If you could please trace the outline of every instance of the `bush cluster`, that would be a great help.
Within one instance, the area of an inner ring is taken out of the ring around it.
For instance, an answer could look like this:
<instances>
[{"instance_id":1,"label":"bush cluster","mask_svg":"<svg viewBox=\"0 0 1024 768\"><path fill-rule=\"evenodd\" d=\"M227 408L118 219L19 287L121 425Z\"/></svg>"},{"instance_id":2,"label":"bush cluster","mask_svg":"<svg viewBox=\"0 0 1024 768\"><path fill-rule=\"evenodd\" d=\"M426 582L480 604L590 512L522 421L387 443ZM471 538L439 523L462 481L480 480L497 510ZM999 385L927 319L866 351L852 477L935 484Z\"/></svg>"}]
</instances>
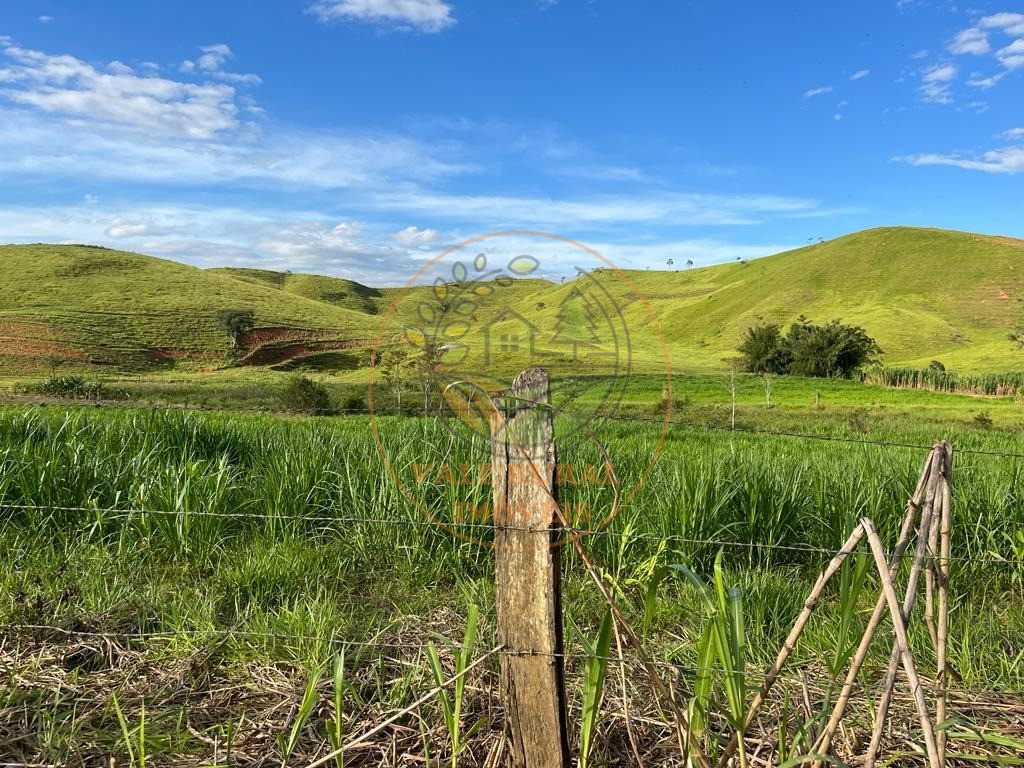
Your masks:
<instances>
[{"instance_id":1,"label":"bush cluster","mask_svg":"<svg viewBox=\"0 0 1024 768\"><path fill-rule=\"evenodd\" d=\"M297 375L290 378L280 393L280 400L282 407L286 410L304 413L312 413L322 415L329 415L336 412L329 392L325 386L304 376Z\"/></svg>"},{"instance_id":2,"label":"bush cluster","mask_svg":"<svg viewBox=\"0 0 1024 768\"><path fill-rule=\"evenodd\" d=\"M23 387L24 392L63 399L82 400L119 400L128 399L128 393L123 391L111 389L99 381L89 381L80 376L52 376L39 383Z\"/></svg>"},{"instance_id":3,"label":"bush cluster","mask_svg":"<svg viewBox=\"0 0 1024 768\"><path fill-rule=\"evenodd\" d=\"M786 374L809 377L832 378L849 378L864 366L875 361L882 352L875 341L860 327L841 324L837 320L821 325L814 324L801 315L784 336L779 325L772 324L758 325L748 329L738 349L743 369L748 372Z\"/></svg>"}]
</instances>

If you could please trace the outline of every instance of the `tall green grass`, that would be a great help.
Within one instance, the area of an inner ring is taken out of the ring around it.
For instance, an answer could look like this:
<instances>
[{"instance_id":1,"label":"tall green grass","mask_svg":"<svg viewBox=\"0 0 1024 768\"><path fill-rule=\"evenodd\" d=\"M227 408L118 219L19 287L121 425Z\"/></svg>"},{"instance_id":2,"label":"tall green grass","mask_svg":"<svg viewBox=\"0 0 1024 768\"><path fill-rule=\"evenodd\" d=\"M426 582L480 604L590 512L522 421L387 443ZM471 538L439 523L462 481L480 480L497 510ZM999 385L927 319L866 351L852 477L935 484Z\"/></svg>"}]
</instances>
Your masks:
<instances>
[{"instance_id":1,"label":"tall green grass","mask_svg":"<svg viewBox=\"0 0 1024 768\"><path fill-rule=\"evenodd\" d=\"M383 636L423 636L423 625L452 638L466 625L466 616L451 606L480 605L480 645L493 642L493 561L487 528L458 523L451 512L456 501L486 502L491 490L483 481L457 487L433 477L414 482L413 463L469 464L489 461L485 442L457 440L436 420L389 416L375 422L385 461L366 417L296 419L157 411L0 408L0 624L45 624L80 630L173 633L164 653L183 653L219 642L218 650L234 661L287 661L316 676L349 643L373 643ZM558 461L577 466L613 458L623 492L636 492L607 528L583 539L655 657L687 668L700 667L703 595L683 580L662 580L666 566L681 562L706 581L716 578L715 557L721 551L719 576L743 595L744 664L754 679L774 655L798 613L812 581L862 515L874 519L885 540L893 542L927 451L674 427L645 480L660 431L655 424L616 422L599 428L605 450L590 442L567 442ZM1024 662L1004 649L1024 646L1024 617L1018 609L1024 574L1019 558L1024 538L1024 460L962 452L955 454L951 658L967 686L1024 689ZM792 660L835 675L873 600L874 575L854 570L824 599ZM1017 432L956 427L936 435L909 423L865 436L923 445L942 437L963 448L1019 452ZM596 636L605 610L573 549L564 549L564 602L585 636ZM562 501L608 510L613 488L588 483L563 486ZM398 704L406 700L402 687L382 685L359 696ZM924 627L914 624L911 633L924 666L931 664ZM382 661L350 650L345 657L353 672ZM868 663L885 666L889 651L879 647Z\"/></svg>"}]
</instances>

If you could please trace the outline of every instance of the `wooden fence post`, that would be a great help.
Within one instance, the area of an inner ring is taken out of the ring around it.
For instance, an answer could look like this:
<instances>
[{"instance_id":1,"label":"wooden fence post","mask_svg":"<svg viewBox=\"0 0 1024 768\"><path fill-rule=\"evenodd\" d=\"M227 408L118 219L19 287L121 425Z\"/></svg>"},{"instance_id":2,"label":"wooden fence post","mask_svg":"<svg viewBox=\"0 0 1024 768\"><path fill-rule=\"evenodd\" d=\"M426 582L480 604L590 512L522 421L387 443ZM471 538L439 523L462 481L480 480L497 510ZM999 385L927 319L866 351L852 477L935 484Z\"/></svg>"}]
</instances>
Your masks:
<instances>
[{"instance_id":1,"label":"wooden fence post","mask_svg":"<svg viewBox=\"0 0 1024 768\"><path fill-rule=\"evenodd\" d=\"M519 768L566 768L570 765L565 697L561 611L559 526L555 508L555 453L548 373L540 368L529 368L518 375L504 398L499 398L491 423L491 435L498 641L504 649L501 658L501 693L511 751L511 764Z\"/></svg>"}]
</instances>

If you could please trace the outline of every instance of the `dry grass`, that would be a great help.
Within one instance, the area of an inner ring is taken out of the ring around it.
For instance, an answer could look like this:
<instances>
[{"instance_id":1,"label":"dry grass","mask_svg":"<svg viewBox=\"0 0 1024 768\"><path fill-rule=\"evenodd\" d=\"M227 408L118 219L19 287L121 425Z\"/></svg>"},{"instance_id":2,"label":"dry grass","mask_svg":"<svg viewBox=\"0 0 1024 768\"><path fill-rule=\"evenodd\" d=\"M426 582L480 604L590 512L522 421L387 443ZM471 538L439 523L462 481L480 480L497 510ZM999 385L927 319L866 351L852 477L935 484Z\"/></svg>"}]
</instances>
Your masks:
<instances>
[{"instance_id":1,"label":"dry grass","mask_svg":"<svg viewBox=\"0 0 1024 768\"><path fill-rule=\"evenodd\" d=\"M184 655L172 655L164 644L39 632L6 637L0 647L0 665L6 681L0 708L0 759L6 764L89 766L126 764L127 752L112 704L115 695L130 727L135 730L145 714L147 766L282 765L279 739L290 731L305 690L306 677L296 666L280 663L226 664L216 643ZM429 639L425 629L418 639L407 634L381 640L382 648L361 658L346 677L345 710L346 740L365 733L431 689L422 652L409 648ZM596 738L598 765L636 765L627 734L626 717L630 720L640 761L647 766L683 766L676 735L638 664L627 661L625 693L618 674L609 675L603 718ZM446 757L447 733L431 701L345 753L345 767L437 765ZM465 715L467 723L483 717L485 724L458 761L468 768L498 766L505 757L495 658L470 672ZM962 732L973 728L1017 740L1024 738L1024 697L956 690L950 692L950 709ZM750 765L777 765L779 724L784 715L790 737L803 719L800 686L787 679L759 717L747 738ZM306 765L331 753L326 727L333 714L333 689L329 673L319 682L317 702L288 765ZM910 697L902 690L895 700L883 755L908 754L896 764L920 764L916 717ZM851 711L835 745L835 754L843 763L856 766L869 737L873 689L856 693ZM995 750L951 739L951 753L995 754ZM665 670L677 693L686 687L686 674ZM807 691L813 707L826 693L812 683ZM578 679L579 664L574 658L569 664L569 681ZM952 758L949 765L978 763ZM387 651L387 644L401 645L403 650Z\"/></svg>"}]
</instances>

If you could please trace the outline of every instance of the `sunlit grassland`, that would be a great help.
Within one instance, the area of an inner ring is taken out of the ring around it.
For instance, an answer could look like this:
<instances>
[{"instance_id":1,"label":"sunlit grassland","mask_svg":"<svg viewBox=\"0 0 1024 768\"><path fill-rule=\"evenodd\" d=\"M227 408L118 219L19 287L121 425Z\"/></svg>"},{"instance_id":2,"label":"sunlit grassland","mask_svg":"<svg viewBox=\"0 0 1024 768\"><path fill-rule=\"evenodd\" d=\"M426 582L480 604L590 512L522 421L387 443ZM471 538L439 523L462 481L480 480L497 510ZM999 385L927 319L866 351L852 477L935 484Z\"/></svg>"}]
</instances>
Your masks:
<instances>
[{"instance_id":1,"label":"sunlit grassland","mask_svg":"<svg viewBox=\"0 0 1024 768\"><path fill-rule=\"evenodd\" d=\"M0 624L43 625L79 632L168 633L165 639L136 645L166 663L212 647L225 669L284 664L312 673L327 666L345 644L460 638L470 604L481 608L480 647L495 645L493 559L487 526L455 521L457 501L485 502L491 490L483 482L455 485L423 466L476 466L489 460L483 440L457 439L438 419L404 416L303 418L51 407L0 409ZM812 580L862 515L874 519L887 543L893 541L931 439L944 438L963 448L1019 453L1022 445L1018 428L977 429L968 421L924 424L906 417L887 424L869 420L868 433L850 431L842 414L805 425L803 431L921 445L921 449L853 444L673 426L662 442L658 424L609 421L582 440L570 416L557 421L561 462L578 468L612 459L622 494L633 496L605 529L582 540L637 627L648 611L647 648L657 660L695 666L702 621L698 594L681 580L665 580L652 604L644 599L661 565L685 564L706 577L721 548L729 580L744 591L750 669L766 667L801 608ZM1024 459L956 453L951 658L968 688L1024 689L1024 665L1011 648L1024 648L1023 580L1024 546ZM825 675L844 639L840 596L832 589L799 646L793 663ZM604 605L575 552L565 548L565 609L575 627L592 635L600 621ZM562 487L563 502L606 511L614 496L608 483L568 483ZM200 747L187 740L173 748L180 725L169 710L146 727L163 749L184 754ZM393 682L359 695L397 707L413 695ZM386 649L349 654L350 674L377 667ZM921 621L911 633L924 667L934 664ZM879 642L867 666L869 678L883 668L889 651ZM10 637L58 639L44 630L11 629ZM875 597L869 588L857 600L861 625ZM751 420L759 405L741 412Z\"/></svg>"}]
</instances>

